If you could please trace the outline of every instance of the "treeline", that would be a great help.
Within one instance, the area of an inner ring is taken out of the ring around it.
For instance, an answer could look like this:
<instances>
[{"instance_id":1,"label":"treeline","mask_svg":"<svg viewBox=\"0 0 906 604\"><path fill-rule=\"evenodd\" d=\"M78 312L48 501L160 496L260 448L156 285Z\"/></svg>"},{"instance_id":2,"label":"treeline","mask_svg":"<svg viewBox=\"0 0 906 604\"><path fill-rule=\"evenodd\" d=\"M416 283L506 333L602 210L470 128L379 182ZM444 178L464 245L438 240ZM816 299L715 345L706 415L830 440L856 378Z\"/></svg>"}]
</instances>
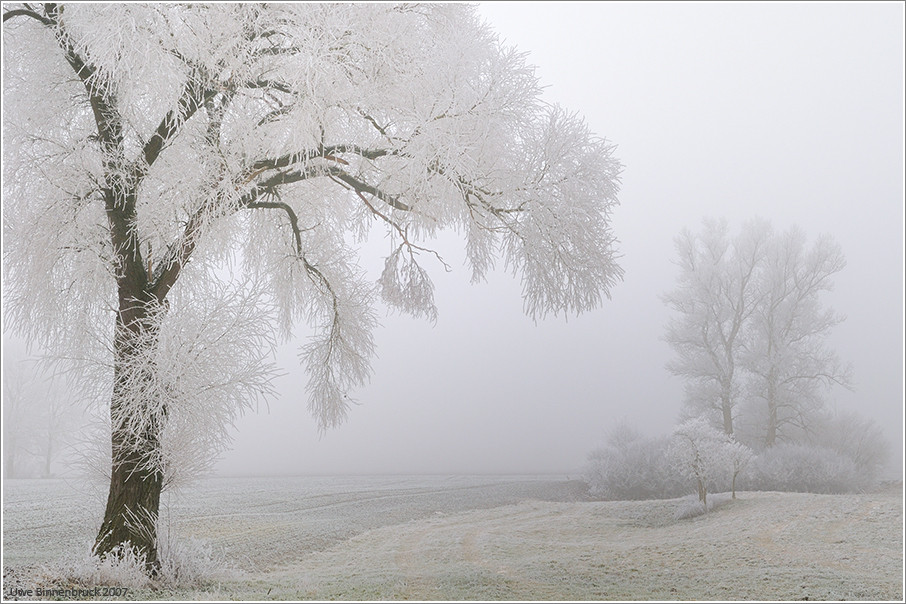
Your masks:
<instances>
[{"instance_id":1,"label":"treeline","mask_svg":"<svg viewBox=\"0 0 906 604\"><path fill-rule=\"evenodd\" d=\"M809 442L782 443L756 451L700 420L682 422L670 435L646 436L628 423L619 423L610 429L604 446L590 453L585 475L591 496L607 500L637 500L681 497L697 490L702 500L709 493L749 490L831 493L856 492L871 488L876 484L889 457L890 447L877 423L853 413L826 416L816 427Z\"/></svg>"}]
</instances>

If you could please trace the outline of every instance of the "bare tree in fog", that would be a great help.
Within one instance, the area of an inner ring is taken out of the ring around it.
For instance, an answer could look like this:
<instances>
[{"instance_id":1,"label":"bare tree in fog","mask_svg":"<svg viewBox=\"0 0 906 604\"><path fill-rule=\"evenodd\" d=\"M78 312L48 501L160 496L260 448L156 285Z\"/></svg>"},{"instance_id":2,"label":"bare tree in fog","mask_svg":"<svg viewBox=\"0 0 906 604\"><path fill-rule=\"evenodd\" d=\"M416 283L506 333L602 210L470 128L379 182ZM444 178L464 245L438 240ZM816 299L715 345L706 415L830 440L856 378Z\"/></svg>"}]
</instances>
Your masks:
<instances>
[{"instance_id":1,"label":"bare tree in fog","mask_svg":"<svg viewBox=\"0 0 906 604\"><path fill-rule=\"evenodd\" d=\"M812 443L837 452L851 459L857 467L862 475L872 480L878 477L891 455L891 444L885 437L882 429L873 419L863 417L852 411L832 413L822 418L816 429L810 431L809 436Z\"/></svg>"},{"instance_id":2,"label":"bare tree in fog","mask_svg":"<svg viewBox=\"0 0 906 604\"><path fill-rule=\"evenodd\" d=\"M80 426L80 411L61 384L43 373L36 360L28 360L4 367L3 443L4 473L7 477L35 476L52 477L54 466L61 458L74 430Z\"/></svg>"},{"instance_id":3,"label":"bare tree in fog","mask_svg":"<svg viewBox=\"0 0 906 604\"><path fill-rule=\"evenodd\" d=\"M750 413L765 446L770 447L792 429L808 430L823 405L822 388L834 384L848 386L850 370L842 366L835 353L824 343L831 328L843 318L821 305L820 295L831 288L831 277L846 265L838 245L828 236L822 236L809 248L803 233L796 228L776 234L767 222L755 219L744 224L737 236L730 238L726 222L705 221L701 234L684 231L676 240L680 271L677 288L663 298L674 313L667 327L665 338L677 356L667 365L670 371L686 380L686 406L689 416L705 415L731 435L741 413ZM761 407L751 412L752 401ZM751 404L746 408L739 404L745 400Z\"/></svg>"},{"instance_id":4,"label":"bare tree in fog","mask_svg":"<svg viewBox=\"0 0 906 604\"><path fill-rule=\"evenodd\" d=\"M836 384L849 387L851 370L841 364L835 352L826 346L825 341L831 329L845 318L830 309L821 307L820 295L832 288L832 277L846 266L845 260L838 244L830 236L820 236L810 248L803 232L796 227L773 237L759 279L760 301L752 317L746 344L746 365L752 376L750 391L752 396L763 401L767 412L764 445L770 447L782 437L786 426L807 431L815 413L823 407L822 391L824 387Z\"/></svg>"},{"instance_id":5,"label":"bare tree in fog","mask_svg":"<svg viewBox=\"0 0 906 604\"><path fill-rule=\"evenodd\" d=\"M4 476L8 478L15 478L21 476L23 471L22 465L31 453L31 437L26 427L28 423L28 416L30 409L25 392L25 386L21 372L14 372L8 367L4 367L3 392L3 468Z\"/></svg>"},{"instance_id":6,"label":"bare tree in fog","mask_svg":"<svg viewBox=\"0 0 906 604\"><path fill-rule=\"evenodd\" d=\"M502 46L469 5L24 4L5 6L4 119L5 300L9 318L24 336L75 364L89 385L109 399L112 460L108 504L95 545L101 555L129 541L155 566L154 528L162 488L187 468L198 468L226 445L230 421L271 389L273 345L303 319L316 331L300 354L309 373L308 406L323 428L341 423L350 404L349 391L369 378L377 297L415 316L435 317L433 286L422 261L447 265L421 242L448 226L464 234L474 280L480 280L500 256L522 278L526 312L532 317L590 310L621 277L608 218L617 198L620 167L610 144L590 134L580 117L540 101L540 85L521 54ZM352 244L376 223L383 226L392 245L378 285L365 280Z\"/></svg>"},{"instance_id":7,"label":"bare tree in fog","mask_svg":"<svg viewBox=\"0 0 906 604\"><path fill-rule=\"evenodd\" d=\"M734 434L734 419L741 394L742 372L740 355L743 349L743 329L758 304L757 271L766 251L769 226L763 221L751 221L737 237L729 237L727 221L705 220L701 234L694 234L686 228L675 240L680 271L677 289L663 297L665 302L675 314L668 324L665 337L677 356L668 364L669 371L686 379L686 405L694 415L717 412L725 434Z\"/></svg>"}]
</instances>

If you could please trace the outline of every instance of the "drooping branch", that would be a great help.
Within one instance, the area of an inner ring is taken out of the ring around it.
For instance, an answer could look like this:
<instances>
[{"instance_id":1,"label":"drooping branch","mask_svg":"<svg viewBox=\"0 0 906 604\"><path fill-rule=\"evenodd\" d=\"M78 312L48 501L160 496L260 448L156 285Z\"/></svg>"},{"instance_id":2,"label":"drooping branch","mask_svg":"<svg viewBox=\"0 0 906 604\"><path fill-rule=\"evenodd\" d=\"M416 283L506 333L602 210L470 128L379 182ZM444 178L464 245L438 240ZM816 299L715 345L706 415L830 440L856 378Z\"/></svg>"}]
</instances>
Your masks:
<instances>
[{"instance_id":1,"label":"drooping branch","mask_svg":"<svg viewBox=\"0 0 906 604\"><path fill-rule=\"evenodd\" d=\"M284 211L288 218L292 230L297 257L302 264L310 278L317 284L325 289L331 297L333 309L332 333L338 330L339 319L337 306L338 302L336 294L323 272L309 262L304 253L302 242L302 232L311 229L300 229L298 217L293 208L288 204L284 202L271 200L267 201L257 201L257 195L253 200L243 204L243 207L250 209L278 209Z\"/></svg>"},{"instance_id":2,"label":"drooping branch","mask_svg":"<svg viewBox=\"0 0 906 604\"><path fill-rule=\"evenodd\" d=\"M289 204L279 201L257 201L247 204L245 207L252 209L260 208L265 209L278 209L282 210L286 213L290 223L291 229L293 233L296 251L297 255L302 259L303 253L301 234L305 231L311 229L300 229L298 222L298 218L294 210Z\"/></svg>"},{"instance_id":3,"label":"drooping branch","mask_svg":"<svg viewBox=\"0 0 906 604\"><path fill-rule=\"evenodd\" d=\"M422 247L415 244L410 241L406 230L388 216L376 209L373 204L369 201L361 191L355 190L356 194L359 198L373 214L386 223L397 232L403 243L411 253L415 251L422 251L434 255L439 262L444 266L447 272L451 272L452 268L446 263L437 251ZM332 175L331 178L337 182Z\"/></svg>"}]
</instances>

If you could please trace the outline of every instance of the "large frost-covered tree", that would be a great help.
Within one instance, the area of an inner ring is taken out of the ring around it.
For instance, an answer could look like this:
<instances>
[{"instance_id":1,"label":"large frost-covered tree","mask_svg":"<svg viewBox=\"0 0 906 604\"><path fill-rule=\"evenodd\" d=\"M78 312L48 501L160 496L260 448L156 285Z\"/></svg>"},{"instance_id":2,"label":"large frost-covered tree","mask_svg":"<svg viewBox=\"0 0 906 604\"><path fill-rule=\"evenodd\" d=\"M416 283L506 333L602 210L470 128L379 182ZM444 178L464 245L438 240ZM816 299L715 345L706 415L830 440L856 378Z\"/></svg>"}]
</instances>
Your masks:
<instances>
[{"instance_id":1,"label":"large frost-covered tree","mask_svg":"<svg viewBox=\"0 0 906 604\"><path fill-rule=\"evenodd\" d=\"M775 235L765 256L760 285L761 299L753 315L745 352L746 364L751 374L751 391L753 396L763 402L767 415L764 439L765 446L772 446L791 428L808 431L816 413L824 405L821 395L823 388L835 384L849 387L851 370L840 362L836 353L826 345L826 339L831 329L845 319L833 310L822 306L820 295L832 288L832 277L844 268L846 263L839 245L830 236L821 236L810 247L803 232L796 227Z\"/></svg>"},{"instance_id":2,"label":"large frost-covered tree","mask_svg":"<svg viewBox=\"0 0 906 604\"><path fill-rule=\"evenodd\" d=\"M665 338L677 355L668 365L668 370L686 379L686 404L693 416L704 413L717 415L726 434L734 434L734 422L741 393L741 361L744 327L755 308L759 294L756 287L757 270L765 255L769 230L768 223L756 220L748 223L736 237L731 238L726 220L704 220L702 233L694 234L686 228L676 239L675 243L680 271L677 288L663 298L674 314L667 326Z\"/></svg>"},{"instance_id":3,"label":"large frost-covered tree","mask_svg":"<svg viewBox=\"0 0 906 604\"><path fill-rule=\"evenodd\" d=\"M368 378L377 298L416 316L434 317L433 285L420 261L439 262L424 242L441 229L454 228L464 236L473 279L480 280L500 257L522 280L526 312L533 318L594 308L621 277L608 218L617 196L620 166L609 143L592 135L579 117L541 101L539 84L523 55L503 46L468 5L318 4L47 4L4 5L4 299L8 320L30 340L77 365L87 384L107 393L112 457L109 497L95 547L100 555L127 540L155 565L154 525L162 488L187 467L195 467L224 445L230 420L269 391L273 371L270 349L302 319L316 332L300 353L310 375L307 404L324 428L339 423L347 411L350 390ZM365 279L353 247L376 223L384 226L391 246L378 284Z\"/></svg>"}]
</instances>

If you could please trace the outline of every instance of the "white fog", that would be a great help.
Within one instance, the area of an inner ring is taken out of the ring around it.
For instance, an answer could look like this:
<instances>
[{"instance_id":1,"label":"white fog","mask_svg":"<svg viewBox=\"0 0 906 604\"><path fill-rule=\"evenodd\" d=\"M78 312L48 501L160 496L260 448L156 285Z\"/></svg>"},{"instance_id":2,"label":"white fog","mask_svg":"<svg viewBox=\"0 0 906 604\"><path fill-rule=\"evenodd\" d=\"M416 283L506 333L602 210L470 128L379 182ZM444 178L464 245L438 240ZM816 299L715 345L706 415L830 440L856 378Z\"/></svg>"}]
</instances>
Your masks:
<instances>
[{"instance_id":1,"label":"white fog","mask_svg":"<svg viewBox=\"0 0 906 604\"><path fill-rule=\"evenodd\" d=\"M155 599L425 600L901 600L903 596L904 253L904 8L902 3L485 2L467 4L85 5L3 3L3 599L80 596ZM147 519L112 521L116 490L145 472L153 485ZM137 533L173 528L185 550L148 536L149 550L108 563L118 539ZM130 315L142 326L131 345L113 339ZM122 435L123 459L111 458L111 414Z\"/></svg>"}]
</instances>

